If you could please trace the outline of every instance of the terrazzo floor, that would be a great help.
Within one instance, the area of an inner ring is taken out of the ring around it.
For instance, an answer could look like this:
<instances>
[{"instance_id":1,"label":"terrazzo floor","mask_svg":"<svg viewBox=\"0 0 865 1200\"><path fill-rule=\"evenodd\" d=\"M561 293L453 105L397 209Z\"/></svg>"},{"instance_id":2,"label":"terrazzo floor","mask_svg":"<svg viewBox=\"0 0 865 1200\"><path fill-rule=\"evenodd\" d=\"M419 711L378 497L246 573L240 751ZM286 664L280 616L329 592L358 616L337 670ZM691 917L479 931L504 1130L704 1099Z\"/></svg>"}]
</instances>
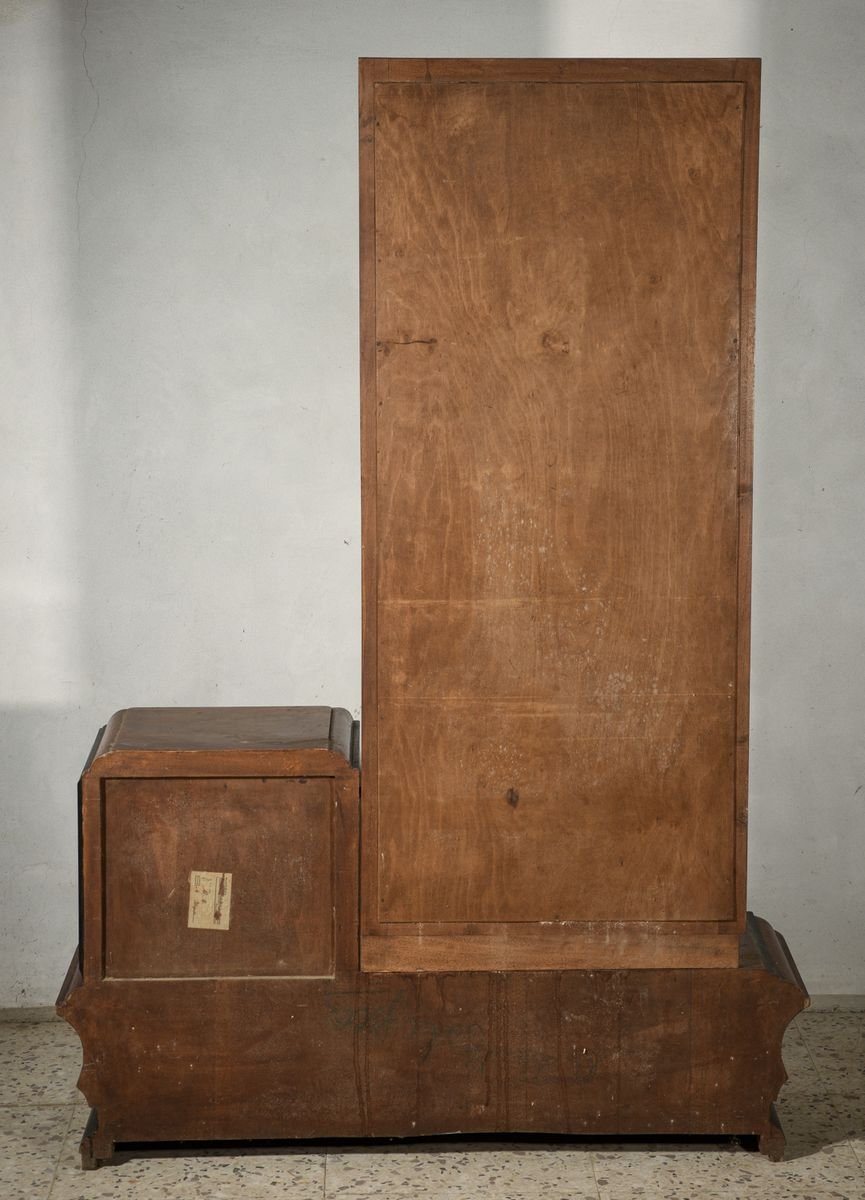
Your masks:
<instances>
[{"instance_id":1,"label":"terrazzo floor","mask_svg":"<svg viewBox=\"0 0 865 1200\"><path fill-rule=\"evenodd\" d=\"M786 1034L784 1056L789 1078L778 1105L788 1139L786 1161L779 1165L734 1144L662 1145L463 1143L420 1143L366 1147L306 1148L267 1154L141 1157L94 1172L81 1172L77 1149L88 1111L75 1086L81 1056L73 1030L61 1022L30 1024L0 1023L0 1200L226 1200L230 1198L308 1200L340 1197L346 1200L476 1200L481 1197L509 1200L728 1200L752 1197L769 1200L865 1200L865 1013L811 1012L799 1015Z\"/></svg>"}]
</instances>

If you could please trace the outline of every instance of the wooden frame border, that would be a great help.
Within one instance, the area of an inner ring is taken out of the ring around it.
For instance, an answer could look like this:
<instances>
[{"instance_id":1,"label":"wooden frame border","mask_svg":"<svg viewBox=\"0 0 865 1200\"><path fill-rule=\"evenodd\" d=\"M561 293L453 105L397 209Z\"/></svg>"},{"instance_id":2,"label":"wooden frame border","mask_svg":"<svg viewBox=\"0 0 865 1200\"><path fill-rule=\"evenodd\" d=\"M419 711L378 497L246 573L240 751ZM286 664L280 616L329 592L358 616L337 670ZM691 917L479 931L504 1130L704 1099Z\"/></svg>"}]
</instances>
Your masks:
<instances>
[{"instance_id":1,"label":"wooden frame border","mask_svg":"<svg viewBox=\"0 0 865 1200\"><path fill-rule=\"evenodd\" d=\"M358 917L358 774L357 769L321 770L300 769L301 755L320 755L320 751L212 752L166 751L109 752L87 767L81 777L79 823L81 854L80 894L82 898L78 954L84 983L104 982L112 986L142 981L105 975L105 783L113 779L205 779L263 777L276 779L321 778L331 782L331 875L334 906L332 916L332 970L328 976L232 976L227 978L335 979L357 971L359 963ZM203 976L171 977L171 983L201 983Z\"/></svg>"},{"instance_id":2,"label":"wooden frame border","mask_svg":"<svg viewBox=\"0 0 865 1200\"><path fill-rule=\"evenodd\" d=\"M362 811L360 936L362 968L369 971L644 966L731 966L738 962L738 940L746 922L746 891L753 432L753 381L756 263L757 180L761 59L384 59L372 58L359 61L360 141L360 334L363 624L363 757L368 803ZM734 796L734 920L719 922L574 922L555 927L503 922L499 924L387 923L378 920L377 865L377 680L376 365L375 342L375 85L390 82L491 82L593 83L660 82L739 82L744 84L739 360L737 622ZM610 953L610 934L614 927L619 954Z\"/></svg>"}]
</instances>

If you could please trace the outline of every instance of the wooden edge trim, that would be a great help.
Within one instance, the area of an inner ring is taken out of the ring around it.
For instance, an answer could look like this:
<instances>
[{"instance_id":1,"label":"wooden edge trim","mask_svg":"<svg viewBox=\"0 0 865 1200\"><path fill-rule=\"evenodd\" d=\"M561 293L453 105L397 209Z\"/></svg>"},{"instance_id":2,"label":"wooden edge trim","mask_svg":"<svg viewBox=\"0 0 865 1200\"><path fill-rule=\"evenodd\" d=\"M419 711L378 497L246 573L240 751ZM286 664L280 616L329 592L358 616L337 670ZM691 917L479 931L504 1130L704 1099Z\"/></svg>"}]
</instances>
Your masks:
<instances>
[{"instance_id":1,"label":"wooden edge trim","mask_svg":"<svg viewBox=\"0 0 865 1200\"><path fill-rule=\"evenodd\" d=\"M764 968L793 986L804 995L805 1007L810 1007L810 996L784 938L772 926L768 921L749 912L748 917L748 931Z\"/></svg>"},{"instance_id":2,"label":"wooden edge trim","mask_svg":"<svg viewBox=\"0 0 865 1200\"><path fill-rule=\"evenodd\" d=\"M653 59L619 58L558 59L554 58L517 59L504 58L361 58L359 62L362 89L386 82L474 82L712 82L735 81L751 82L759 76L761 59L709 58Z\"/></svg>"},{"instance_id":3,"label":"wooden edge trim","mask_svg":"<svg viewBox=\"0 0 865 1200\"><path fill-rule=\"evenodd\" d=\"M114 713L105 725L100 728L86 761L82 774L87 773L98 759L110 751L118 737L129 710L124 708Z\"/></svg>"},{"instance_id":4,"label":"wooden edge trim","mask_svg":"<svg viewBox=\"0 0 865 1200\"><path fill-rule=\"evenodd\" d=\"M737 919L721 920L701 920L671 919L667 920L599 919L589 920L564 920L550 921L542 919L515 921L381 921L371 935L383 937L410 937L415 940L433 936L450 936L459 931L460 936L488 940L492 938L521 938L528 929L540 931L534 936L552 939L561 936L575 936L609 940L616 937L645 940L667 937L687 937L693 935L741 934Z\"/></svg>"},{"instance_id":5,"label":"wooden edge trim","mask_svg":"<svg viewBox=\"0 0 865 1200\"><path fill-rule=\"evenodd\" d=\"M83 774L89 770L97 756L100 746L105 738L108 727L106 724L100 728L90 750L81 773ZM115 717L119 715L115 713Z\"/></svg>"},{"instance_id":6,"label":"wooden edge trim","mask_svg":"<svg viewBox=\"0 0 865 1200\"><path fill-rule=\"evenodd\" d=\"M737 434L737 583L734 796L734 900L743 930L746 924L747 900L747 828L749 763L752 522L754 396L754 358L756 303L756 240L760 83L761 65L759 60L743 60L746 85L742 121L742 166L738 427Z\"/></svg>"},{"instance_id":7,"label":"wooden edge trim","mask_svg":"<svg viewBox=\"0 0 865 1200\"><path fill-rule=\"evenodd\" d=\"M717 968L737 967L739 963L739 935L735 933L646 937L621 933L617 936L564 934L557 928L549 938L539 937L537 928L525 934L470 939L460 935L404 936L380 937L366 933L362 943L361 970L365 972L421 972L585 970Z\"/></svg>"},{"instance_id":8,"label":"wooden edge trim","mask_svg":"<svg viewBox=\"0 0 865 1200\"><path fill-rule=\"evenodd\" d=\"M360 951L358 888L359 783L356 771L350 775L334 780L333 865L332 879L334 914L333 971L336 978L358 972Z\"/></svg>"},{"instance_id":9,"label":"wooden edge trim","mask_svg":"<svg viewBox=\"0 0 865 1200\"><path fill-rule=\"evenodd\" d=\"M274 739L273 744L251 745L240 742L234 745L203 747L167 745L151 745L146 747L130 742L126 745L118 745L130 714L149 711L177 712L210 710L188 710L180 706L172 710L123 709L116 711L99 732L88 757L82 774L87 773L108 757L120 762L127 755L151 756L177 754L222 757L226 760L232 755L281 755L292 754L307 755L318 754L325 760L347 767L350 763L354 721L350 712L343 708L319 706L321 711L329 713L326 737ZM230 708L215 707L212 711L221 712L234 711ZM275 710L265 708L260 711L294 711L291 707ZM257 711L256 706L248 706L249 713ZM320 773L335 773L333 768Z\"/></svg>"},{"instance_id":10,"label":"wooden edge trim","mask_svg":"<svg viewBox=\"0 0 865 1200\"><path fill-rule=\"evenodd\" d=\"M219 777L225 775L236 777L266 776L283 778L304 777L342 778L356 774L358 770L350 766L343 753L320 748L311 749L257 750L241 749L226 750L115 750L99 755L82 778L112 778Z\"/></svg>"},{"instance_id":11,"label":"wooden edge trim","mask_svg":"<svg viewBox=\"0 0 865 1200\"><path fill-rule=\"evenodd\" d=\"M55 1008L58 1009L65 1004L70 995L83 984L80 961L80 948L76 947L55 1003Z\"/></svg>"},{"instance_id":12,"label":"wooden edge trim","mask_svg":"<svg viewBox=\"0 0 865 1200\"><path fill-rule=\"evenodd\" d=\"M361 756L364 772L361 784L365 788L369 802L362 805L359 836L361 909L364 913L377 917L378 901L375 857L377 842L377 746L378 724L377 673L377 417L376 309L375 168L375 80L382 72L387 75L387 59L360 60L359 69L359 250L360 307L359 312L361 406L360 410L362 565L362 697Z\"/></svg>"},{"instance_id":13,"label":"wooden edge trim","mask_svg":"<svg viewBox=\"0 0 865 1200\"><path fill-rule=\"evenodd\" d=\"M92 769L81 776L80 786L79 831L81 853L79 881L80 895L80 915L79 952L83 982L88 983L103 979L104 973L104 806L102 777Z\"/></svg>"},{"instance_id":14,"label":"wooden edge trim","mask_svg":"<svg viewBox=\"0 0 865 1200\"><path fill-rule=\"evenodd\" d=\"M347 764L351 764L353 727L354 723L351 714L345 708L332 708L331 712L328 743L328 749L343 758Z\"/></svg>"},{"instance_id":15,"label":"wooden edge trim","mask_svg":"<svg viewBox=\"0 0 865 1200\"><path fill-rule=\"evenodd\" d=\"M773 930L778 943L784 955L784 959L790 975L803 994L805 1001L805 1008L811 1007L811 997L804 982L784 936L778 931Z\"/></svg>"}]
</instances>

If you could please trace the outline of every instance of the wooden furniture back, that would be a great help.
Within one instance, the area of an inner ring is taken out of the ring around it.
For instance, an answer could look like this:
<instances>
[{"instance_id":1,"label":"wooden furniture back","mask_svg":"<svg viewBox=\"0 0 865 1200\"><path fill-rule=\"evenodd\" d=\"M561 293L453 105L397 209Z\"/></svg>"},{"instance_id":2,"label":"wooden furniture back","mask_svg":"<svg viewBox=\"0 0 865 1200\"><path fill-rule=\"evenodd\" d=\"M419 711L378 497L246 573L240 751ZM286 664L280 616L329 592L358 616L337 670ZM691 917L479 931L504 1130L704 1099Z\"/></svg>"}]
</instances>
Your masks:
<instances>
[{"instance_id":1,"label":"wooden furniture back","mask_svg":"<svg viewBox=\"0 0 865 1200\"><path fill-rule=\"evenodd\" d=\"M324 978L357 969L357 789L353 722L347 711L323 707L275 708L136 708L116 712L99 737L80 781L81 911L79 950L82 979L88 985L165 981Z\"/></svg>"},{"instance_id":2,"label":"wooden furniture back","mask_svg":"<svg viewBox=\"0 0 865 1200\"><path fill-rule=\"evenodd\" d=\"M744 814L746 810L751 369L759 64L753 61L527 62L368 60L361 66L364 599L363 963L374 970L503 966L716 965L733 962L744 917Z\"/></svg>"}]
</instances>

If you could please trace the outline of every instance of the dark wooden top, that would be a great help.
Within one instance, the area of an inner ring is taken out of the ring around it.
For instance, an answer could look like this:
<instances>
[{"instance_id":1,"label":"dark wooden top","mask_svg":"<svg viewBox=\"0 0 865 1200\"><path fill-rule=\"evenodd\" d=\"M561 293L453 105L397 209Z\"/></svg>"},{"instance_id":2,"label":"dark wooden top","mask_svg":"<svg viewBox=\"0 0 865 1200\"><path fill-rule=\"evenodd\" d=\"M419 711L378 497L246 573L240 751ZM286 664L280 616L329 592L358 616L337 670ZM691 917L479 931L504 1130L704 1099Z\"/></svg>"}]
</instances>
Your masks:
<instances>
[{"instance_id":1,"label":"dark wooden top","mask_svg":"<svg viewBox=\"0 0 865 1200\"><path fill-rule=\"evenodd\" d=\"M616 82L759 81L761 62L760 58L684 58L662 59L620 58L563 59L411 58L360 58L359 64L362 81L371 83L414 81L430 83L454 80L463 83L477 80L559 82Z\"/></svg>"},{"instance_id":2,"label":"dark wooden top","mask_svg":"<svg viewBox=\"0 0 865 1200\"><path fill-rule=\"evenodd\" d=\"M178 761L195 759L196 764L234 762L241 754L257 772L269 756L290 754L297 762L298 771L313 767L344 769L355 764L356 724L347 710L321 707L131 708L115 712L102 732L87 767L106 774L110 756L112 773L115 767L140 765L155 758L177 767Z\"/></svg>"},{"instance_id":3,"label":"dark wooden top","mask_svg":"<svg viewBox=\"0 0 865 1200\"><path fill-rule=\"evenodd\" d=\"M748 911L746 930L741 941L739 965L741 969L761 970L768 971L799 989L805 998L805 1007L809 1007L811 1002L806 987L784 938L765 920Z\"/></svg>"}]
</instances>

